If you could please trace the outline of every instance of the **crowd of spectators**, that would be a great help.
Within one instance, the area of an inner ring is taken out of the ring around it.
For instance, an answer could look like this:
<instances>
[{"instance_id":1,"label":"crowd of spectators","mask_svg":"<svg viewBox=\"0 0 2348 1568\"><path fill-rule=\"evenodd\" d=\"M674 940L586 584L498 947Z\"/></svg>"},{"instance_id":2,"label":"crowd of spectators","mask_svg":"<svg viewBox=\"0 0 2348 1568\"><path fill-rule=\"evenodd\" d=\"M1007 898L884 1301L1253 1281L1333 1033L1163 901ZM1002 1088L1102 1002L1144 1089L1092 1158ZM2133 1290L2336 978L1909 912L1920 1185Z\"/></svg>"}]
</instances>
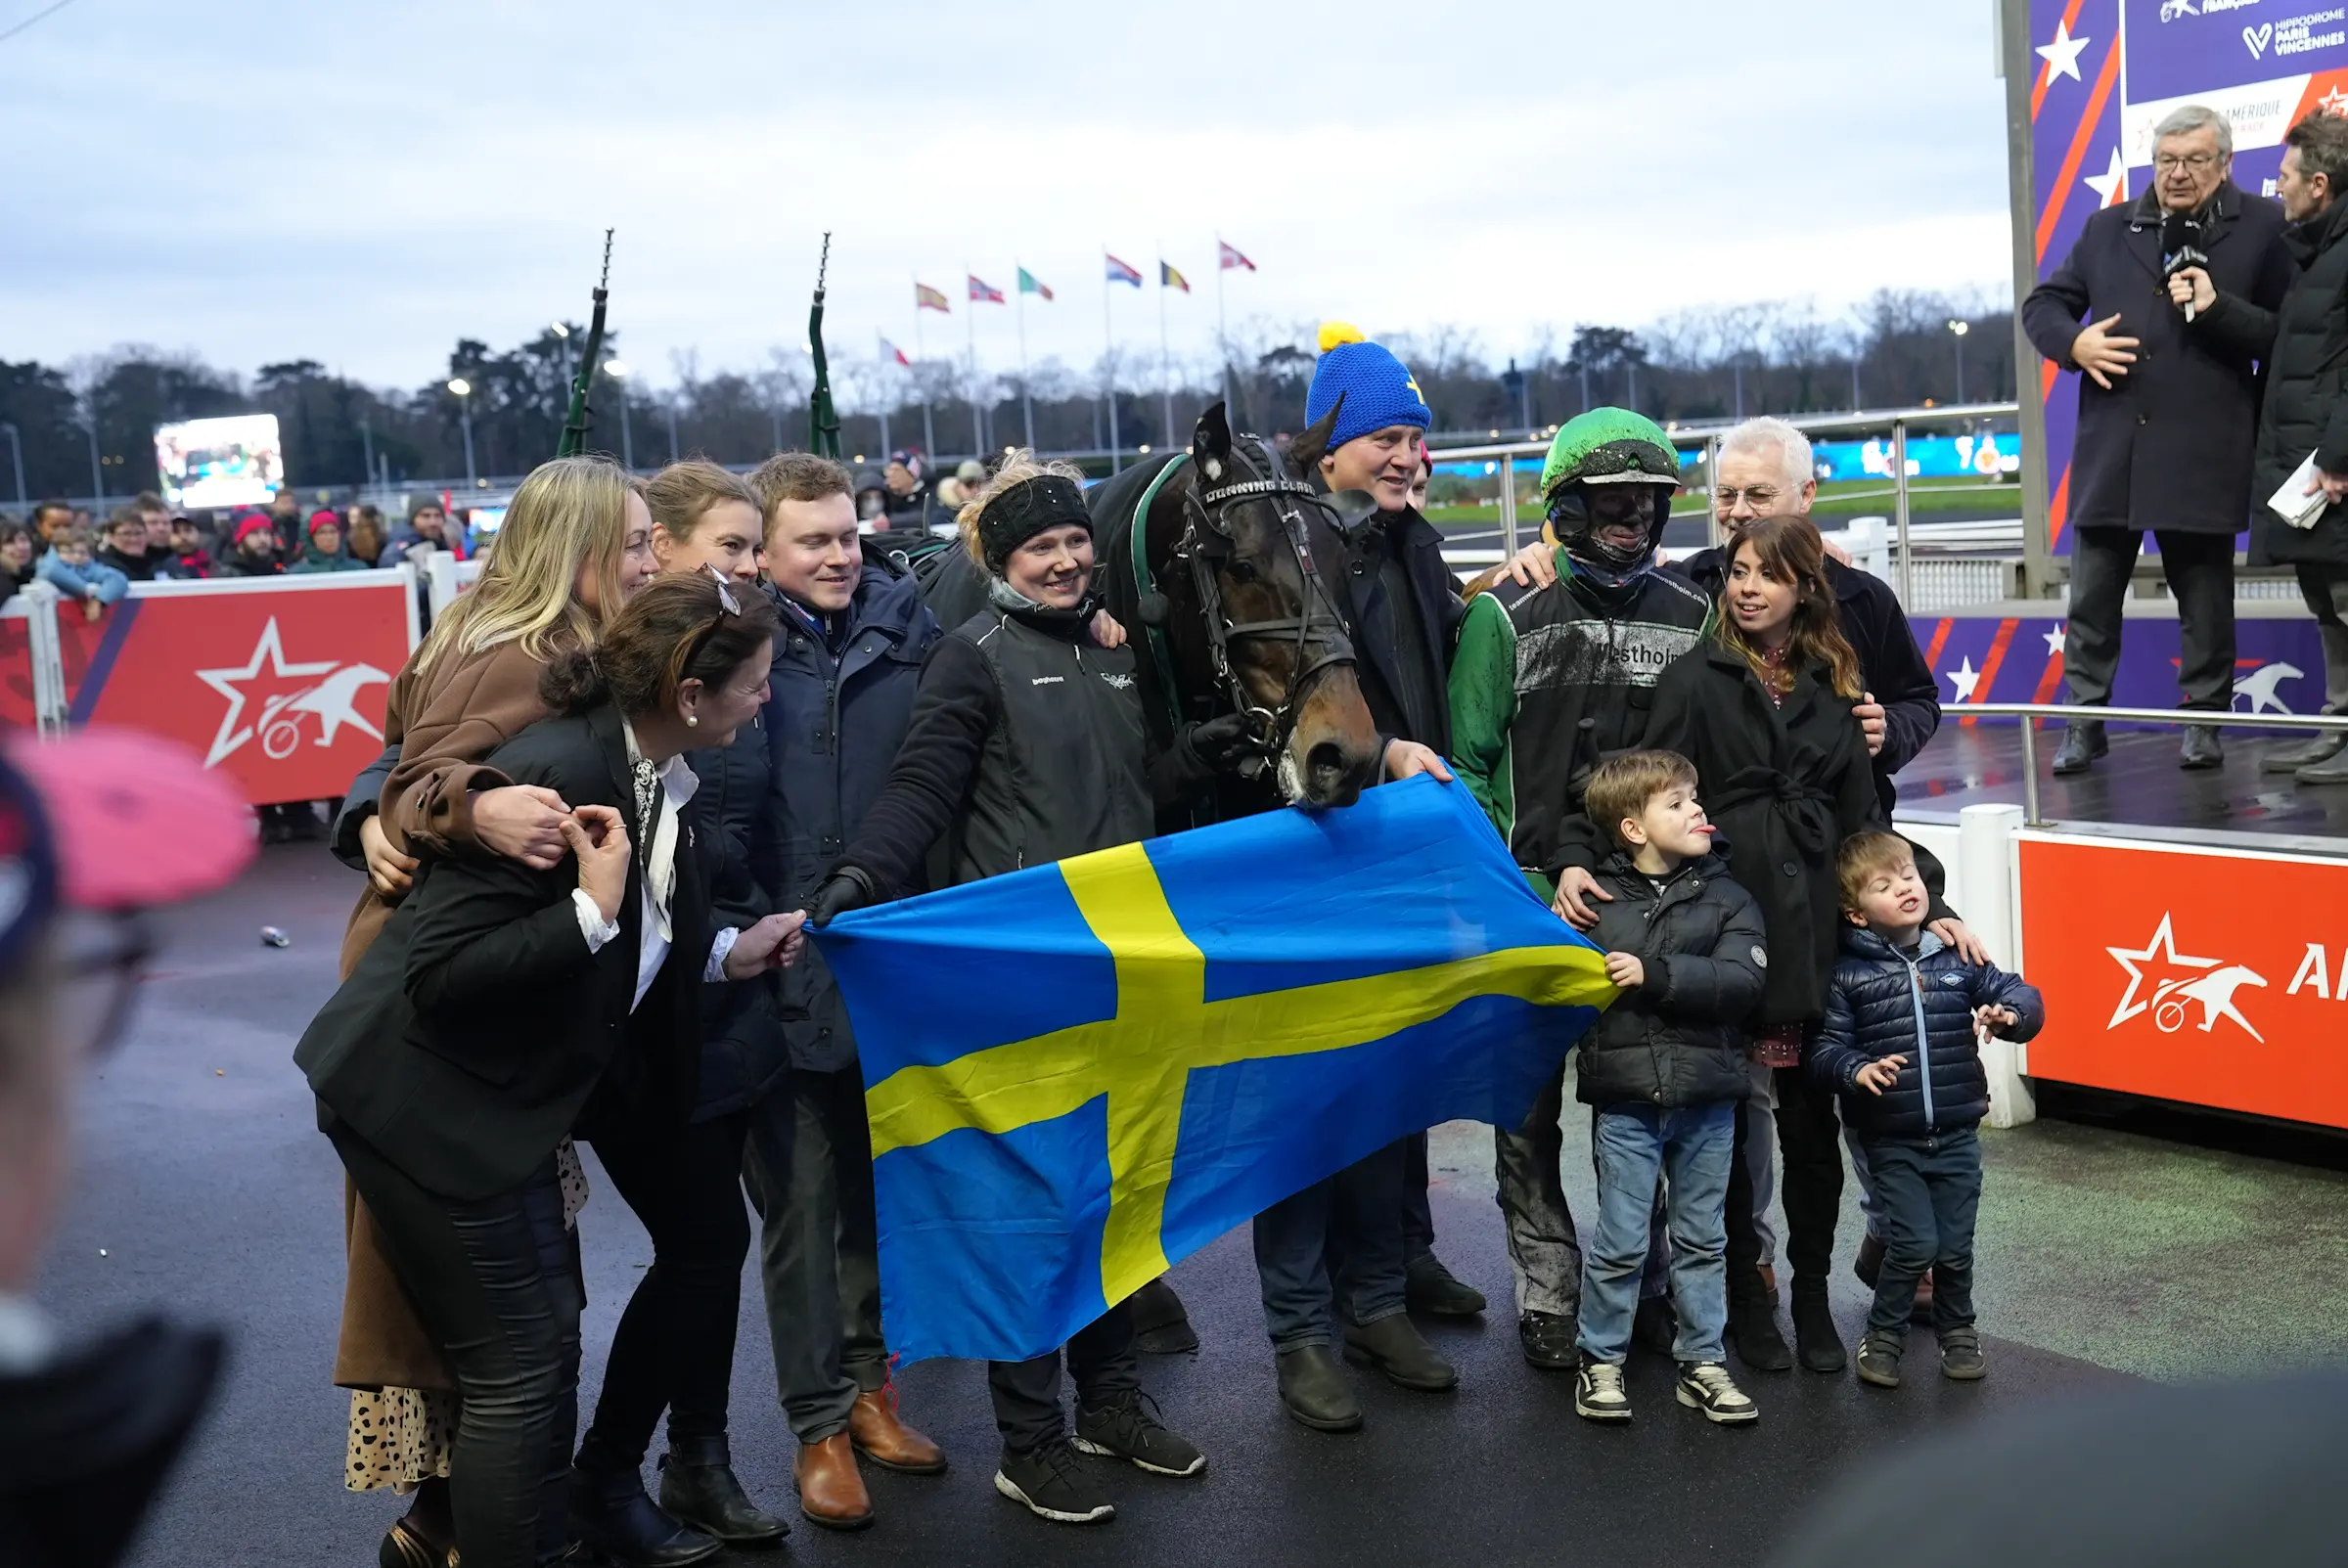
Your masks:
<instances>
[{"instance_id":1,"label":"crowd of spectators","mask_svg":"<svg viewBox=\"0 0 2348 1568\"><path fill-rule=\"evenodd\" d=\"M402 523L390 527L375 504L303 512L298 495L280 490L267 510L176 512L153 492L142 493L98 521L89 510L59 499L36 502L23 520L0 513L0 603L37 578L80 605L93 621L138 582L362 570L410 562L422 569L430 552L451 549L466 554L438 501L418 501Z\"/></svg>"}]
</instances>

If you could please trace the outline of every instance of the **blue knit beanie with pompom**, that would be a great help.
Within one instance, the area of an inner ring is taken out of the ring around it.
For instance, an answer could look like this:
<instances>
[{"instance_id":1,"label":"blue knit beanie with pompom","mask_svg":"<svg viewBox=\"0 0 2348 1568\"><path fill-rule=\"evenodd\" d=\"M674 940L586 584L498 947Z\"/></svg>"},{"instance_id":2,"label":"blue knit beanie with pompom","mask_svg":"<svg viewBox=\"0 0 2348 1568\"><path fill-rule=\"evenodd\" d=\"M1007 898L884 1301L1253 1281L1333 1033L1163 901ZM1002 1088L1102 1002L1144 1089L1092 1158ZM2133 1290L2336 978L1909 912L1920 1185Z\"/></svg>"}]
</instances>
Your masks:
<instances>
[{"instance_id":1,"label":"blue knit beanie with pompom","mask_svg":"<svg viewBox=\"0 0 2348 1568\"><path fill-rule=\"evenodd\" d=\"M1424 431L1431 424L1431 413L1408 368L1389 349L1366 339L1360 329L1343 322L1331 322L1322 327L1319 336L1321 356L1307 393L1307 423L1317 423L1343 399L1343 405L1328 444L1332 452L1348 441L1394 426L1410 426Z\"/></svg>"}]
</instances>

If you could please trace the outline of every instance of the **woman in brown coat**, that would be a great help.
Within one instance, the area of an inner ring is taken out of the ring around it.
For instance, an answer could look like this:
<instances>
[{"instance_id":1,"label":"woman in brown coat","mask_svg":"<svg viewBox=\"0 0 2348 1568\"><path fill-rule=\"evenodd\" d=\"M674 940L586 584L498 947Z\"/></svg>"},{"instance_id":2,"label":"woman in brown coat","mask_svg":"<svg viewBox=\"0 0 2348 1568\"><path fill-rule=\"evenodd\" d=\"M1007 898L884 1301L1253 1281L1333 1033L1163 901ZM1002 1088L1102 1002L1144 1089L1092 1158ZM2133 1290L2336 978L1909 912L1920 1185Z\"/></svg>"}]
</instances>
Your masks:
<instances>
[{"instance_id":1,"label":"woman in brown coat","mask_svg":"<svg viewBox=\"0 0 2348 1568\"><path fill-rule=\"evenodd\" d=\"M340 969L346 978L404 894L420 856L496 855L546 870L562 861L567 805L545 788L514 785L481 760L549 712L539 694L539 674L549 658L593 644L628 596L654 573L650 515L637 483L606 459L556 459L533 471L515 494L492 561L477 583L441 616L396 679L388 695L385 736L399 756L358 830L370 876L346 930ZM454 1541L443 1483L454 1427L454 1380L385 1261L369 1215L345 1187L348 1272L335 1381L353 1390L347 1487L416 1487L417 1501L385 1538L380 1560L389 1568L442 1568ZM566 1207L583 1200L583 1181L564 1147Z\"/></svg>"}]
</instances>

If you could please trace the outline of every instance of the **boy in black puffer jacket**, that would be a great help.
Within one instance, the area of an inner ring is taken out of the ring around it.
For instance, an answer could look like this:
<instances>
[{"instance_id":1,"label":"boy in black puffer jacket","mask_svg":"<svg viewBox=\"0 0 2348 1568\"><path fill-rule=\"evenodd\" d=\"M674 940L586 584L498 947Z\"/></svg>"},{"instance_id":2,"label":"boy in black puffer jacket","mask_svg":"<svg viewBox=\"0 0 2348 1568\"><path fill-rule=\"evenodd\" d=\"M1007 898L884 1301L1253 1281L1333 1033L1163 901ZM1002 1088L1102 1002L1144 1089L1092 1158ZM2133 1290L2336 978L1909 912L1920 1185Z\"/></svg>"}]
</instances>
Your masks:
<instances>
[{"instance_id":1,"label":"boy in black puffer jacket","mask_svg":"<svg viewBox=\"0 0 2348 1568\"><path fill-rule=\"evenodd\" d=\"M1987 963L1969 963L1924 929L1929 900L1909 843L1893 833L1869 830L1846 839L1837 856L1837 876L1847 928L1831 980L1825 1023L1806 1059L1810 1072L1842 1096L1846 1120L1863 1146L1876 1182L1886 1248L1856 1366L1863 1381L1895 1388L1918 1281L1927 1269L1933 1274L1932 1313L1945 1376L1965 1381L1985 1375L1971 1301L1972 1246L1982 1177L1976 1127L1989 1108L1987 1076L1979 1055L1977 1030L2027 1042L2044 1023L2044 1004L2036 988Z\"/></svg>"},{"instance_id":2,"label":"boy in black puffer jacket","mask_svg":"<svg viewBox=\"0 0 2348 1568\"><path fill-rule=\"evenodd\" d=\"M1666 1177L1666 1223L1671 1241L1679 1402L1721 1423L1751 1422L1758 1409L1730 1379L1723 1363L1726 1321L1726 1196L1734 1146L1736 1107L1747 1091L1746 1043L1740 1024L1760 998L1767 962L1759 907L1715 856L1693 764L1674 752L1635 750L1604 760L1591 773L1584 796L1590 821L1609 829L1619 848L1595 876L1607 895L1589 938L1606 952L1606 972L1623 993L1580 1042L1577 1097L1591 1105L1600 1199L1598 1224L1582 1264L1576 1412L1599 1422L1630 1419L1622 1373L1648 1247L1657 1177Z\"/></svg>"}]
</instances>

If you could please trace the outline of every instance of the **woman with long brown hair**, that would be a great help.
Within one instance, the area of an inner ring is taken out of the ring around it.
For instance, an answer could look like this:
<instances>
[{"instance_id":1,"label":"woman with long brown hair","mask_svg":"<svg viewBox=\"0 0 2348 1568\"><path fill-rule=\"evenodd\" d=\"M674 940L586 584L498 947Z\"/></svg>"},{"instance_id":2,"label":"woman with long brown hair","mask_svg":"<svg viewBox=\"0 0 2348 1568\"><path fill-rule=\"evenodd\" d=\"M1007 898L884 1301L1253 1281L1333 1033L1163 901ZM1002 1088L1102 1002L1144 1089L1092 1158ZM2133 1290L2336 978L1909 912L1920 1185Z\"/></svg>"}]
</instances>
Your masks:
<instances>
[{"instance_id":1,"label":"woman with long brown hair","mask_svg":"<svg viewBox=\"0 0 2348 1568\"><path fill-rule=\"evenodd\" d=\"M722 746L762 705L776 619L763 599L744 600L711 575L675 576L649 587L610 622L598 646L560 651L541 672L540 693L550 712L488 758L501 776L552 790L570 802L561 829L567 858L543 871L501 857L438 859L304 1036L296 1055L320 1103L320 1122L374 1215L387 1257L454 1371L464 1401L450 1486L456 1548L473 1568L544 1568L569 1553L568 1453L574 1421L581 1286L577 1246L565 1229L557 1151L575 1126L598 1136L682 1121L694 1098L705 984L755 979L791 959L801 916L773 914L740 925L716 918L707 889L718 846L700 842L685 816L698 783L682 753L699 739Z\"/></svg>"},{"instance_id":2,"label":"woman with long brown hair","mask_svg":"<svg viewBox=\"0 0 2348 1568\"><path fill-rule=\"evenodd\" d=\"M539 675L550 658L594 645L633 592L653 574L652 520L638 483L608 459L572 458L542 464L519 487L501 529L503 544L477 582L443 614L391 685L386 710L386 768L361 776L337 820L337 850L362 859L370 877L347 925L340 969L347 979L409 889L423 861L453 856L499 856L546 871L569 853L561 833L569 803L543 786L516 784L485 763L500 745L552 711L539 693ZM443 1568L455 1546L445 1484L456 1424L455 1378L384 1258L372 1218L346 1183L347 1278L335 1379L353 1393L344 1485L353 1491L388 1487L417 1494L408 1514L392 1526L380 1554L384 1568ZM585 1199L576 1161L565 1146L558 1153L569 1214Z\"/></svg>"},{"instance_id":3,"label":"woman with long brown hair","mask_svg":"<svg viewBox=\"0 0 2348 1568\"><path fill-rule=\"evenodd\" d=\"M1791 1311L1805 1365L1818 1371L1839 1371L1845 1359L1828 1305L1827 1289L1842 1163L1831 1096L1820 1097L1798 1066L1806 1040L1823 1017L1839 926L1835 857L1842 839L1863 829L1884 827L1865 736L1854 710L1862 695L1858 659L1840 628L1819 532L1806 516L1759 518L1745 529L1731 554L1712 637L1670 664L1656 684L1646 746L1679 752L1695 763L1699 798L1725 845L1730 874L1761 906L1767 937L1766 988L1747 1024L1759 1061L1773 1069L1785 1165L1786 1257L1792 1271ZM1732 1167L1730 1283L1735 1310L1769 1315L1748 1229L1734 1218L1751 1211L1741 1147Z\"/></svg>"}]
</instances>

